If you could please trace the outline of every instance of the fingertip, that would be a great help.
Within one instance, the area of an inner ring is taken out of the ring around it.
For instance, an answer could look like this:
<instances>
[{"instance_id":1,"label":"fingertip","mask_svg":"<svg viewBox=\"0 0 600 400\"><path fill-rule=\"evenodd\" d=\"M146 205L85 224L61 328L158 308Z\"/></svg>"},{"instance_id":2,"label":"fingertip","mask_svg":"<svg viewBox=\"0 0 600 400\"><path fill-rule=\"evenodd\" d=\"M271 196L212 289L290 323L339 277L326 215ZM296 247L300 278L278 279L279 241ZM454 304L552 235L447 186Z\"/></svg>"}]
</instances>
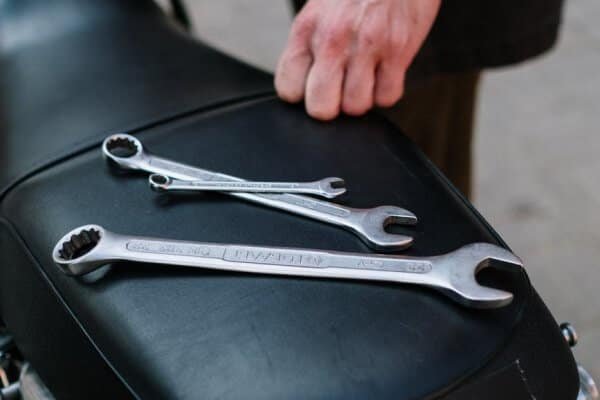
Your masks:
<instances>
[{"instance_id":1,"label":"fingertip","mask_svg":"<svg viewBox=\"0 0 600 400\"><path fill-rule=\"evenodd\" d=\"M401 90L401 92L395 95L386 93L384 94L376 94L376 97L375 102L378 107L387 108L394 106L402 97L403 94Z\"/></svg>"},{"instance_id":2,"label":"fingertip","mask_svg":"<svg viewBox=\"0 0 600 400\"><path fill-rule=\"evenodd\" d=\"M324 121L332 120L340 113L342 85L344 74L343 66L339 65L332 67L328 64L316 64L311 70L307 79L305 95L306 110L310 116L316 119Z\"/></svg>"},{"instance_id":3,"label":"fingertip","mask_svg":"<svg viewBox=\"0 0 600 400\"><path fill-rule=\"evenodd\" d=\"M373 104L359 104L352 102L344 101L342 105L342 110L345 114L356 117L361 116L367 113L371 108Z\"/></svg>"},{"instance_id":4,"label":"fingertip","mask_svg":"<svg viewBox=\"0 0 600 400\"><path fill-rule=\"evenodd\" d=\"M278 92L278 97L282 100L288 103L295 104L296 104L302 101L303 97L302 95L297 95L291 94L293 95Z\"/></svg>"},{"instance_id":5,"label":"fingertip","mask_svg":"<svg viewBox=\"0 0 600 400\"><path fill-rule=\"evenodd\" d=\"M339 114L339 107L316 107L312 106L307 103L306 108L307 113L313 118L322 121L330 121L336 118Z\"/></svg>"},{"instance_id":6,"label":"fingertip","mask_svg":"<svg viewBox=\"0 0 600 400\"><path fill-rule=\"evenodd\" d=\"M292 47L286 48L281 56L275 71L274 83L275 89L279 97L286 102L295 103L299 102L304 98L305 94L306 81L309 69L312 62L312 55L305 49L300 49Z\"/></svg>"},{"instance_id":7,"label":"fingertip","mask_svg":"<svg viewBox=\"0 0 600 400\"><path fill-rule=\"evenodd\" d=\"M391 68L382 64L377 72L377 80L375 85L374 96L375 104L379 107L386 108L395 105L402 97L404 93L404 72L399 68Z\"/></svg>"},{"instance_id":8,"label":"fingertip","mask_svg":"<svg viewBox=\"0 0 600 400\"><path fill-rule=\"evenodd\" d=\"M348 65L344 82L342 101L342 110L345 114L353 116L361 116L370 110L373 106L373 102L375 79L375 63L373 58L353 58Z\"/></svg>"},{"instance_id":9,"label":"fingertip","mask_svg":"<svg viewBox=\"0 0 600 400\"><path fill-rule=\"evenodd\" d=\"M304 92L301 90L296 89L296 91L281 81L281 78L276 75L274 80L274 84L276 92L279 98L284 101L290 103L297 103L301 101L304 97Z\"/></svg>"}]
</instances>

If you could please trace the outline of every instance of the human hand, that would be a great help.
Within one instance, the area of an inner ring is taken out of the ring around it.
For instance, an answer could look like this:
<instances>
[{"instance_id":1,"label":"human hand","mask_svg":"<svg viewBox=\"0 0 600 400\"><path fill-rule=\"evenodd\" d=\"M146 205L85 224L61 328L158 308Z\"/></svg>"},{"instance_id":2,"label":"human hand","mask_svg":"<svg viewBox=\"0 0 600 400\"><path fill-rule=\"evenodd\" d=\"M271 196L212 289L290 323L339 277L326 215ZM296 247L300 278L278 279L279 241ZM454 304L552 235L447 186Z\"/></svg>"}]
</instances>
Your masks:
<instances>
[{"instance_id":1,"label":"human hand","mask_svg":"<svg viewBox=\"0 0 600 400\"><path fill-rule=\"evenodd\" d=\"M402 96L405 72L425 38L437 14L441 0L309 0L295 19L287 43L276 68L275 85L278 94L283 100L294 103L304 99L308 115L321 120L334 119L341 111L350 115L362 115L374 106L388 107L396 103Z\"/></svg>"}]
</instances>

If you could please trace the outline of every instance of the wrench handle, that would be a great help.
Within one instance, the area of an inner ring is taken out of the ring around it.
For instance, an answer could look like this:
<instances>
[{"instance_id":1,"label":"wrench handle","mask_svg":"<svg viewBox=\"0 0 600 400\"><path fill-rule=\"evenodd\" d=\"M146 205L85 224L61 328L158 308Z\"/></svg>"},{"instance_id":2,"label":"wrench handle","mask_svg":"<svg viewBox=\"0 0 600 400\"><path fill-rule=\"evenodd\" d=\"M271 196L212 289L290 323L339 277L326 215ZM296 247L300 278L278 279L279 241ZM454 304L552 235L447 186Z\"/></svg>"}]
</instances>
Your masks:
<instances>
[{"instance_id":1,"label":"wrench handle","mask_svg":"<svg viewBox=\"0 0 600 400\"><path fill-rule=\"evenodd\" d=\"M243 181L240 179L223 174L191 166L153 155L152 154L144 153L143 158L143 162L141 166L143 170L157 174L169 176L170 177L187 181L199 180L206 181L218 180L229 181Z\"/></svg>"},{"instance_id":2,"label":"wrench handle","mask_svg":"<svg viewBox=\"0 0 600 400\"><path fill-rule=\"evenodd\" d=\"M222 192L225 194L286 211L336 225L349 226L349 218L352 214L351 209L337 204L304 196L292 194L264 194L241 192ZM144 169L150 172L188 181L196 180L217 181L246 182L242 179L228 175L190 166L152 155L146 153Z\"/></svg>"},{"instance_id":3,"label":"wrench handle","mask_svg":"<svg viewBox=\"0 0 600 400\"><path fill-rule=\"evenodd\" d=\"M415 225L417 217L411 212L400 207L385 205L372 208L353 208L305 196L287 193L276 194L238 192L223 192L234 197L341 227L353 232L370 247L386 251L403 249L411 244L412 238L406 235L389 232L386 227L397 224ZM144 150L141 142L133 136L126 134L117 134L107 137L103 143L103 154L108 160L121 168L148 172L186 181L194 180L244 182L243 179L228 175L198 168L155 156ZM328 180L328 185L323 185L324 190L329 194L324 197L330 198L343 193L340 187L344 182L336 178L335 181ZM125 155L119 155L118 148L126 149ZM154 190L161 191L160 187L152 186Z\"/></svg>"},{"instance_id":4,"label":"wrench handle","mask_svg":"<svg viewBox=\"0 0 600 400\"><path fill-rule=\"evenodd\" d=\"M210 191L233 192L260 193L298 193L311 194L331 198L343 193L346 189L334 189L326 190L328 182L326 181L336 178L327 178L322 180L311 182L282 182L232 181L217 181L197 180L191 181L183 180L167 177L160 175L151 175L150 182L152 188L159 191L176 191L193 192Z\"/></svg>"},{"instance_id":5,"label":"wrench handle","mask_svg":"<svg viewBox=\"0 0 600 400\"><path fill-rule=\"evenodd\" d=\"M141 238L131 238L124 241L123 250L123 259L131 261L168 264L252 273L316 277L388 281L398 282L434 284L430 273L433 271L433 263L427 259L388 255L379 255L375 256L356 253L343 253L298 249L251 246L228 245L177 241L166 241Z\"/></svg>"},{"instance_id":6,"label":"wrench handle","mask_svg":"<svg viewBox=\"0 0 600 400\"><path fill-rule=\"evenodd\" d=\"M398 220L402 219L413 225L416 221L416 217L408 211L398 207L388 206L381 206L369 209L360 209L347 207L330 202L300 195L286 193L282 194L274 194L239 192L222 192L228 195L248 201L345 228L353 232L368 245L373 248L385 250L395 250L404 248L412 243L412 238L405 235L388 233L384 229L390 218ZM177 179L189 181L198 180L244 182L242 179L228 175L182 164L143 152L135 168Z\"/></svg>"}]
</instances>

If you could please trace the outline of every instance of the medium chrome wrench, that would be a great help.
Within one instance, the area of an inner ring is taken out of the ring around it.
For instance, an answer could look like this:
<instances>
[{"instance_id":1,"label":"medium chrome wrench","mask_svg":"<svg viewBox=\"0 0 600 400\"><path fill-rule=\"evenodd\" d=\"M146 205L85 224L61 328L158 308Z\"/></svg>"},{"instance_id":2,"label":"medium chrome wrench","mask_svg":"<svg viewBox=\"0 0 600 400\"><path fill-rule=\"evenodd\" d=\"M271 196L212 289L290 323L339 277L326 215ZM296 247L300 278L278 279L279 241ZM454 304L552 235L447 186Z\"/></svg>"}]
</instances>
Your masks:
<instances>
[{"instance_id":1,"label":"medium chrome wrench","mask_svg":"<svg viewBox=\"0 0 600 400\"><path fill-rule=\"evenodd\" d=\"M382 206L366 209L352 208L305 196L290 194L263 194L239 192L225 192L226 194L242 199L303 216L345 228L353 232L371 247L383 251L392 251L404 249L412 244L412 238L406 235L392 234L385 231L386 226L397 224L410 225L416 224L418 218L408 210L395 206ZM243 182L240 178L187 165L153 155L144 150L141 142L136 138L128 134L120 133L109 136L105 139L102 146L102 150L105 157L116 166L123 169L138 170L157 174L166 175L172 178L184 180L228 181Z\"/></svg>"},{"instance_id":2,"label":"medium chrome wrench","mask_svg":"<svg viewBox=\"0 0 600 400\"><path fill-rule=\"evenodd\" d=\"M334 177L330 177L311 182L284 182L230 181L209 181L201 180L189 181L172 178L168 176L159 174L151 174L149 178L150 187L157 192L193 192L210 191L233 192L260 193L291 193L312 194L327 198L333 198L345 193L344 182L341 178Z\"/></svg>"},{"instance_id":3,"label":"medium chrome wrench","mask_svg":"<svg viewBox=\"0 0 600 400\"><path fill-rule=\"evenodd\" d=\"M85 225L71 231L59 240L53 250L53 260L65 274L76 276L87 274L108 263L120 261L127 261L174 265L251 273L327 278L382 281L423 285L438 289L454 300L468 307L481 308L496 308L509 304L514 296L508 292L480 285L476 280L476 273L496 261L522 267L522 261L506 249L487 243L476 243L467 245L447 254L424 258L390 255L351 253L294 248L282 248L180 241L122 235L111 232L98 225Z\"/></svg>"}]
</instances>

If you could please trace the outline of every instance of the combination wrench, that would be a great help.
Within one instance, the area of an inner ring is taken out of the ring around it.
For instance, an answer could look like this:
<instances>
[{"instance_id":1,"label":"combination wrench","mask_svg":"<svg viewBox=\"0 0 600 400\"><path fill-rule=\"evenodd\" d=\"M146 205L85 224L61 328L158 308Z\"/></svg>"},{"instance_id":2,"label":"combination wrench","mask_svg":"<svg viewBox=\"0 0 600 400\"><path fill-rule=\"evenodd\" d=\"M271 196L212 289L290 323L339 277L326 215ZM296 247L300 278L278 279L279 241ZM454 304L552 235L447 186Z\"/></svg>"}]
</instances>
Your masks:
<instances>
[{"instance_id":1,"label":"combination wrench","mask_svg":"<svg viewBox=\"0 0 600 400\"><path fill-rule=\"evenodd\" d=\"M477 308L495 308L505 306L512 301L513 295L508 292L480 285L476 279L477 272L495 262L505 263L522 268L522 261L506 249L487 243L476 243L467 245L447 254L424 258L395 255L366 254L293 248L283 248L181 241L122 235L111 232L98 225L85 225L71 231L59 240L53 250L53 260L65 274L75 276L84 275L106 264L121 261L127 261L195 267L248 273L393 282L423 285L437 289L462 305Z\"/></svg>"},{"instance_id":2,"label":"combination wrench","mask_svg":"<svg viewBox=\"0 0 600 400\"><path fill-rule=\"evenodd\" d=\"M412 238L408 236L386 232L385 228L390 225L398 224L413 225L417 223L417 217L408 210L395 206L381 206L365 209L353 208L305 196L290 194L266 194L239 192L223 192L226 194L249 201L303 216L348 229L353 232L372 248L384 251L392 251L404 249L412 244ZM136 138L128 134L120 133L107 137L102 144L102 151L107 160L116 166L123 169L138 170L188 181L202 180L207 181L221 181L244 182L240 178L187 165L153 155L144 150L141 142Z\"/></svg>"},{"instance_id":3,"label":"combination wrench","mask_svg":"<svg viewBox=\"0 0 600 400\"><path fill-rule=\"evenodd\" d=\"M209 181L201 180L189 181L172 178L166 175L152 174L149 178L150 187L157 192L184 192L207 191L237 192L258 193L288 193L311 194L331 199L345 193L344 182L341 178L334 177L330 177L311 182L284 182L228 181Z\"/></svg>"}]
</instances>

